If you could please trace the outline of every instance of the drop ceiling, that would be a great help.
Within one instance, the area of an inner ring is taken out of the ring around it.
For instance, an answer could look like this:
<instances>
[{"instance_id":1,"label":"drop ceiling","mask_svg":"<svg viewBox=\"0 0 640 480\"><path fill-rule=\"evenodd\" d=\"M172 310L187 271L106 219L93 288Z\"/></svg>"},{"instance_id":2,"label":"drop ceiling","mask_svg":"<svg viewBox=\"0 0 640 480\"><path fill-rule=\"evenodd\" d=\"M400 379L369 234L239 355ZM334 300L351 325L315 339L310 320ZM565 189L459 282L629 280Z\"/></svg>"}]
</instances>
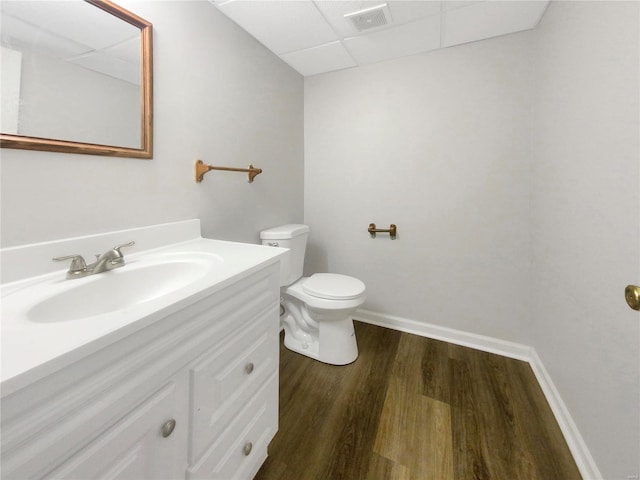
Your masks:
<instances>
[{"instance_id":1,"label":"drop ceiling","mask_svg":"<svg viewBox=\"0 0 640 480\"><path fill-rule=\"evenodd\" d=\"M469 1L447 0L359 0L209 0L218 9L301 74L306 76L363 65L444 48L534 28L544 13L550 0L481 0ZM354 24L358 21L367 28L360 31Z\"/></svg>"}]
</instances>

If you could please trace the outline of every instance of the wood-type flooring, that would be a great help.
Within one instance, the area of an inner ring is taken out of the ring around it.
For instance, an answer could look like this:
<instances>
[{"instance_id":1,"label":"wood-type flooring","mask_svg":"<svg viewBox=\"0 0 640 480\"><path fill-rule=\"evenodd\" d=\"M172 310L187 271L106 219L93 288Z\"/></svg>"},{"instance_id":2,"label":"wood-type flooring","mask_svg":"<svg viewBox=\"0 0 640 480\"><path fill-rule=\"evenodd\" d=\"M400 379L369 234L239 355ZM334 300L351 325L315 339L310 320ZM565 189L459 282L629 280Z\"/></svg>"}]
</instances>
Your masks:
<instances>
[{"instance_id":1,"label":"wood-type flooring","mask_svg":"<svg viewBox=\"0 0 640 480\"><path fill-rule=\"evenodd\" d=\"M326 365L290 351L281 345L279 430L269 447L269 456L255 478L262 480L569 480L581 478L561 432L528 363L443 342L366 324L355 322L360 355L355 363L345 366Z\"/></svg>"}]
</instances>

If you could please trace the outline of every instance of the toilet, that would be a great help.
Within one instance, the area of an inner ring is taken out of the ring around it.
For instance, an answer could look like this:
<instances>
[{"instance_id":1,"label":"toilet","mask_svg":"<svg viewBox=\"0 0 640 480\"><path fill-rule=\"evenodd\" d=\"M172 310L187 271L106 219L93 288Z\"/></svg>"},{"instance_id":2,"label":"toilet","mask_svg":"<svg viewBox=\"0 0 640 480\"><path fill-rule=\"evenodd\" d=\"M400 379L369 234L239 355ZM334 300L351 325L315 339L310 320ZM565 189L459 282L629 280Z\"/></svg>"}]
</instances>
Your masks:
<instances>
[{"instance_id":1,"label":"toilet","mask_svg":"<svg viewBox=\"0 0 640 480\"><path fill-rule=\"evenodd\" d=\"M281 324L285 332L284 344L288 349L326 363L336 365L345 365L357 360L358 350L351 314L365 301L365 284L358 279L345 275L326 273L317 273L307 277L302 276L309 226L300 224L288 224L261 231L260 236L263 245L276 246L290 249L289 254L284 256L281 265L280 283L284 309L284 313L281 317Z\"/></svg>"}]
</instances>

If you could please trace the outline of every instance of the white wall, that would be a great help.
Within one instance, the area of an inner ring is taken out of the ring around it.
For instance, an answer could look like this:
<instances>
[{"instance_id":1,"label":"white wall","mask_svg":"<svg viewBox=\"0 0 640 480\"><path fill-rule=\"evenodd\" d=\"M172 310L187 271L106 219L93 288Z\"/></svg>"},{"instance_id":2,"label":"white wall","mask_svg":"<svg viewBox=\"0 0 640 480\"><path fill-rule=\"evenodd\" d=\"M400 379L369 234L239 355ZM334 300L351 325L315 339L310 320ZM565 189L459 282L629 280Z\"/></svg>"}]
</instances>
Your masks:
<instances>
[{"instance_id":1,"label":"white wall","mask_svg":"<svg viewBox=\"0 0 640 480\"><path fill-rule=\"evenodd\" d=\"M531 345L536 349L605 479L623 479L640 474L640 321L624 302L624 285L640 282L640 157L638 51L639 30L638 2L552 2L537 30L360 68L305 78L305 221L312 227L307 272L326 270L358 276L368 285L367 310ZM369 222L398 225L399 237L395 242L383 235L372 241L365 232Z\"/></svg>"},{"instance_id":2,"label":"white wall","mask_svg":"<svg viewBox=\"0 0 640 480\"><path fill-rule=\"evenodd\" d=\"M598 465L605 479L626 479L640 474L640 316L625 305L623 291L627 283L640 283L640 149L639 6L638 2L552 2L536 32L535 40L536 76L532 174L533 186L533 242L534 344Z\"/></svg>"},{"instance_id":3,"label":"white wall","mask_svg":"<svg viewBox=\"0 0 640 480\"><path fill-rule=\"evenodd\" d=\"M200 217L205 236L255 242L262 227L303 220L303 78L221 14L207 1L167 1L119 0L120 4L154 24L154 159L145 160L1 149L1 197L2 247ZM239 173L210 172L199 185L194 180L194 161L199 158L216 165L244 167L251 163L265 171L250 185L247 176Z\"/></svg>"},{"instance_id":4,"label":"white wall","mask_svg":"<svg viewBox=\"0 0 640 480\"><path fill-rule=\"evenodd\" d=\"M0 45L0 98L1 106L0 131L9 134L18 134L18 122L20 103L20 83L22 59L22 53Z\"/></svg>"},{"instance_id":5,"label":"white wall","mask_svg":"<svg viewBox=\"0 0 640 480\"><path fill-rule=\"evenodd\" d=\"M307 267L308 272L325 270L352 275L362 279L368 287L365 309L491 336L525 342L530 310L527 288L529 284L529 143L532 75L529 32L305 79L305 221L311 228ZM392 241L385 233L372 240L366 229L371 222L384 229L394 222L398 228L398 239Z\"/></svg>"}]
</instances>

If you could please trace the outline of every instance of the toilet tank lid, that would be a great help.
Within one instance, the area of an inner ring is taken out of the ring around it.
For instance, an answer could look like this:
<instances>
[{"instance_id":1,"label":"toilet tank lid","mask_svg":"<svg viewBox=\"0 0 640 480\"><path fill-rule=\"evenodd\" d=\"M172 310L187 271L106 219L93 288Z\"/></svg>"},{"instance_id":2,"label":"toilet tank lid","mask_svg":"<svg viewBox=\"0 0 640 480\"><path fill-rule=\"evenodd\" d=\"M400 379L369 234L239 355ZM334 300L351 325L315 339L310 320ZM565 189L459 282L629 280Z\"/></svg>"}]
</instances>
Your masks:
<instances>
[{"instance_id":1,"label":"toilet tank lid","mask_svg":"<svg viewBox=\"0 0 640 480\"><path fill-rule=\"evenodd\" d=\"M293 238L305 233L309 233L309 226L301 224L288 224L271 228L260 232L260 238L265 240L280 239L288 239Z\"/></svg>"}]
</instances>

